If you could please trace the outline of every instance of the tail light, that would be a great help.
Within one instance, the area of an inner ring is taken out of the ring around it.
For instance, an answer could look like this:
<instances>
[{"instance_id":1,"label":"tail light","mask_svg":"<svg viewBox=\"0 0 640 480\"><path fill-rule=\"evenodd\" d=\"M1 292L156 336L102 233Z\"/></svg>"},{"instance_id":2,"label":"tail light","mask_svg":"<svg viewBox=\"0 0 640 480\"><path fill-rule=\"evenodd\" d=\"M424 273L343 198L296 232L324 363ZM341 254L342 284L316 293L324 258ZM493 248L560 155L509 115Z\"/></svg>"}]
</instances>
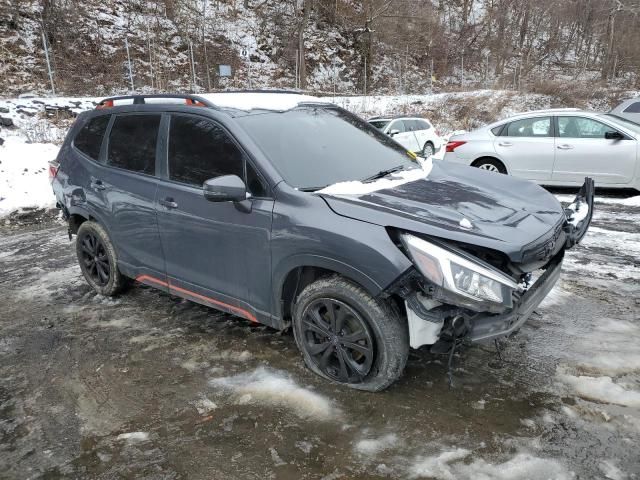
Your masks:
<instances>
[{"instance_id":1,"label":"tail light","mask_svg":"<svg viewBox=\"0 0 640 480\"><path fill-rule=\"evenodd\" d=\"M59 169L59 162L56 160L51 160L53 161L49 161L49 166L48 170L49 182L53 183L54 178L55 179Z\"/></svg>"},{"instance_id":2,"label":"tail light","mask_svg":"<svg viewBox=\"0 0 640 480\"><path fill-rule=\"evenodd\" d=\"M446 146L446 153L450 153L454 152L454 150L468 142L462 141L449 141Z\"/></svg>"}]
</instances>

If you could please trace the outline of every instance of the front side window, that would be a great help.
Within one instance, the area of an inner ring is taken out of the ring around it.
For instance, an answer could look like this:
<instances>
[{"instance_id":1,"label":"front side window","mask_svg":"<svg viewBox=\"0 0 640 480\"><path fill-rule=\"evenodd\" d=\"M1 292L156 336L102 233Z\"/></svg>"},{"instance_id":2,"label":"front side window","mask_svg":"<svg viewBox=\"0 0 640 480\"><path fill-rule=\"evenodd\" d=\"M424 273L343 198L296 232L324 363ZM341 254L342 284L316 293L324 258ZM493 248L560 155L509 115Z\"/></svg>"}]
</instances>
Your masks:
<instances>
[{"instance_id":1,"label":"front side window","mask_svg":"<svg viewBox=\"0 0 640 480\"><path fill-rule=\"evenodd\" d=\"M169 135L169 178L175 181L201 187L206 180L225 175L235 175L244 179L244 161L242 152L222 128L209 120L193 116L172 116Z\"/></svg>"},{"instance_id":2,"label":"front side window","mask_svg":"<svg viewBox=\"0 0 640 480\"><path fill-rule=\"evenodd\" d=\"M512 122L507 126L506 135L512 137L551 137L551 117L536 117L534 118L530 118L519 120Z\"/></svg>"},{"instance_id":3,"label":"front side window","mask_svg":"<svg viewBox=\"0 0 640 480\"><path fill-rule=\"evenodd\" d=\"M161 116L156 114L134 114L117 116L114 122L109 136L108 157L107 161L109 165L135 172L151 175L155 175L155 160L156 146Z\"/></svg>"},{"instance_id":4,"label":"front side window","mask_svg":"<svg viewBox=\"0 0 640 480\"><path fill-rule=\"evenodd\" d=\"M570 116L571 117L558 117L558 136L564 138L577 138L600 139L605 139L605 132L615 132L615 129L595 120L587 118Z\"/></svg>"},{"instance_id":5,"label":"front side window","mask_svg":"<svg viewBox=\"0 0 640 480\"><path fill-rule=\"evenodd\" d=\"M419 168L418 162L393 140L362 119L337 107L314 107L297 108L283 112L266 112L237 117L236 121L254 141L288 184L299 189L312 190L343 181L363 180L383 170L395 168Z\"/></svg>"},{"instance_id":6,"label":"front side window","mask_svg":"<svg viewBox=\"0 0 640 480\"><path fill-rule=\"evenodd\" d=\"M402 120L396 120L391 123L391 124L389 128L389 133L393 132L400 133L407 131L405 124Z\"/></svg>"},{"instance_id":7,"label":"front side window","mask_svg":"<svg viewBox=\"0 0 640 480\"><path fill-rule=\"evenodd\" d=\"M98 160L104 135L110 119L110 115L103 115L93 118L87 122L74 139L74 146L83 153L94 160Z\"/></svg>"}]
</instances>

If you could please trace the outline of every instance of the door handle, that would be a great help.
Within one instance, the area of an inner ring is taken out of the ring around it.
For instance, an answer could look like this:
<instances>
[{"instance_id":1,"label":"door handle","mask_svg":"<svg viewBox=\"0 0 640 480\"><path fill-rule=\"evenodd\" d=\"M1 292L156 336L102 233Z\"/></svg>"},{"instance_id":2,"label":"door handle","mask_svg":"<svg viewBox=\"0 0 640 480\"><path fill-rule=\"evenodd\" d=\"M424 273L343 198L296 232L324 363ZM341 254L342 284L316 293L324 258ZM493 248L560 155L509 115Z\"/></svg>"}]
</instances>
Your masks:
<instances>
[{"instance_id":1,"label":"door handle","mask_svg":"<svg viewBox=\"0 0 640 480\"><path fill-rule=\"evenodd\" d=\"M167 197L158 201L159 204L169 209L173 209L178 207L178 204L171 197Z\"/></svg>"},{"instance_id":2,"label":"door handle","mask_svg":"<svg viewBox=\"0 0 640 480\"><path fill-rule=\"evenodd\" d=\"M567 144L561 144L563 145L558 145L557 148L563 150L567 150L575 148L571 145Z\"/></svg>"},{"instance_id":3,"label":"door handle","mask_svg":"<svg viewBox=\"0 0 640 480\"><path fill-rule=\"evenodd\" d=\"M91 188L95 190L105 190L106 188L106 186L101 180L97 179L92 179L92 180L90 184Z\"/></svg>"},{"instance_id":4,"label":"door handle","mask_svg":"<svg viewBox=\"0 0 640 480\"><path fill-rule=\"evenodd\" d=\"M499 146L508 147L514 145L510 142L499 142L498 144Z\"/></svg>"}]
</instances>

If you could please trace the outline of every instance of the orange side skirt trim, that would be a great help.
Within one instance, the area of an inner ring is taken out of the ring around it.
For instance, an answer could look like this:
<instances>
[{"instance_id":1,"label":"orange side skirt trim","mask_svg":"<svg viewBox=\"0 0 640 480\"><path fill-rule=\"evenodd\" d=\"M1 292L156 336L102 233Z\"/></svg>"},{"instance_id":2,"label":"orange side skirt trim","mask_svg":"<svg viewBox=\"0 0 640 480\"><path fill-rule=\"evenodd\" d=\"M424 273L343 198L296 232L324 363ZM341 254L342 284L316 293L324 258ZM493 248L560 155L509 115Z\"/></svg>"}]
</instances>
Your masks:
<instances>
[{"instance_id":1,"label":"orange side skirt trim","mask_svg":"<svg viewBox=\"0 0 640 480\"><path fill-rule=\"evenodd\" d=\"M256 317L248 311L239 307L231 305L209 297L182 288L148 275L139 275L135 280L142 283L149 282L167 288L171 291L178 293L181 296L187 295L205 302L221 306L230 310L242 317L248 319L253 322L257 323Z\"/></svg>"}]
</instances>

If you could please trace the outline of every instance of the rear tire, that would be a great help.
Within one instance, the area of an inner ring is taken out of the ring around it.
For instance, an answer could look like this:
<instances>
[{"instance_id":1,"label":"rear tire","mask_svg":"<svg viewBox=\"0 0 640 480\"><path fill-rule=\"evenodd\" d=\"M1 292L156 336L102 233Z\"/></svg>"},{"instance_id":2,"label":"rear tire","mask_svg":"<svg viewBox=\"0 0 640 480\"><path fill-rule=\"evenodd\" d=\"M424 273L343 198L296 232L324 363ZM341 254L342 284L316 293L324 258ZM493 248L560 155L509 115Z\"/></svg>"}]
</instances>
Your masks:
<instances>
[{"instance_id":1,"label":"rear tire","mask_svg":"<svg viewBox=\"0 0 640 480\"><path fill-rule=\"evenodd\" d=\"M76 252L79 264L85 279L96 292L102 295L113 296L122 291L126 284L126 278L119 272L116 252L104 228L94 221L85 221L79 227L76 240Z\"/></svg>"},{"instance_id":2,"label":"rear tire","mask_svg":"<svg viewBox=\"0 0 640 480\"><path fill-rule=\"evenodd\" d=\"M429 141L424 144L421 154L422 158L428 158L434 154L435 152L435 148L432 142Z\"/></svg>"},{"instance_id":3,"label":"rear tire","mask_svg":"<svg viewBox=\"0 0 640 480\"><path fill-rule=\"evenodd\" d=\"M490 171L496 173L507 174L507 170L504 164L500 161L494 158L488 157L480 158L471 165L480 169Z\"/></svg>"},{"instance_id":4,"label":"rear tire","mask_svg":"<svg viewBox=\"0 0 640 480\"><path fill-rule=\"evenodd\" d=\"M293 329L296 342L308 367L322 377L355 389L375 392L385 389L401 376L407 361L409 350L408 328L398 312L387 303L371 296L360 286L342 277L337 275L317 280L305 287L296 300L293 311Z\"/></svg>"}]
</instances>

